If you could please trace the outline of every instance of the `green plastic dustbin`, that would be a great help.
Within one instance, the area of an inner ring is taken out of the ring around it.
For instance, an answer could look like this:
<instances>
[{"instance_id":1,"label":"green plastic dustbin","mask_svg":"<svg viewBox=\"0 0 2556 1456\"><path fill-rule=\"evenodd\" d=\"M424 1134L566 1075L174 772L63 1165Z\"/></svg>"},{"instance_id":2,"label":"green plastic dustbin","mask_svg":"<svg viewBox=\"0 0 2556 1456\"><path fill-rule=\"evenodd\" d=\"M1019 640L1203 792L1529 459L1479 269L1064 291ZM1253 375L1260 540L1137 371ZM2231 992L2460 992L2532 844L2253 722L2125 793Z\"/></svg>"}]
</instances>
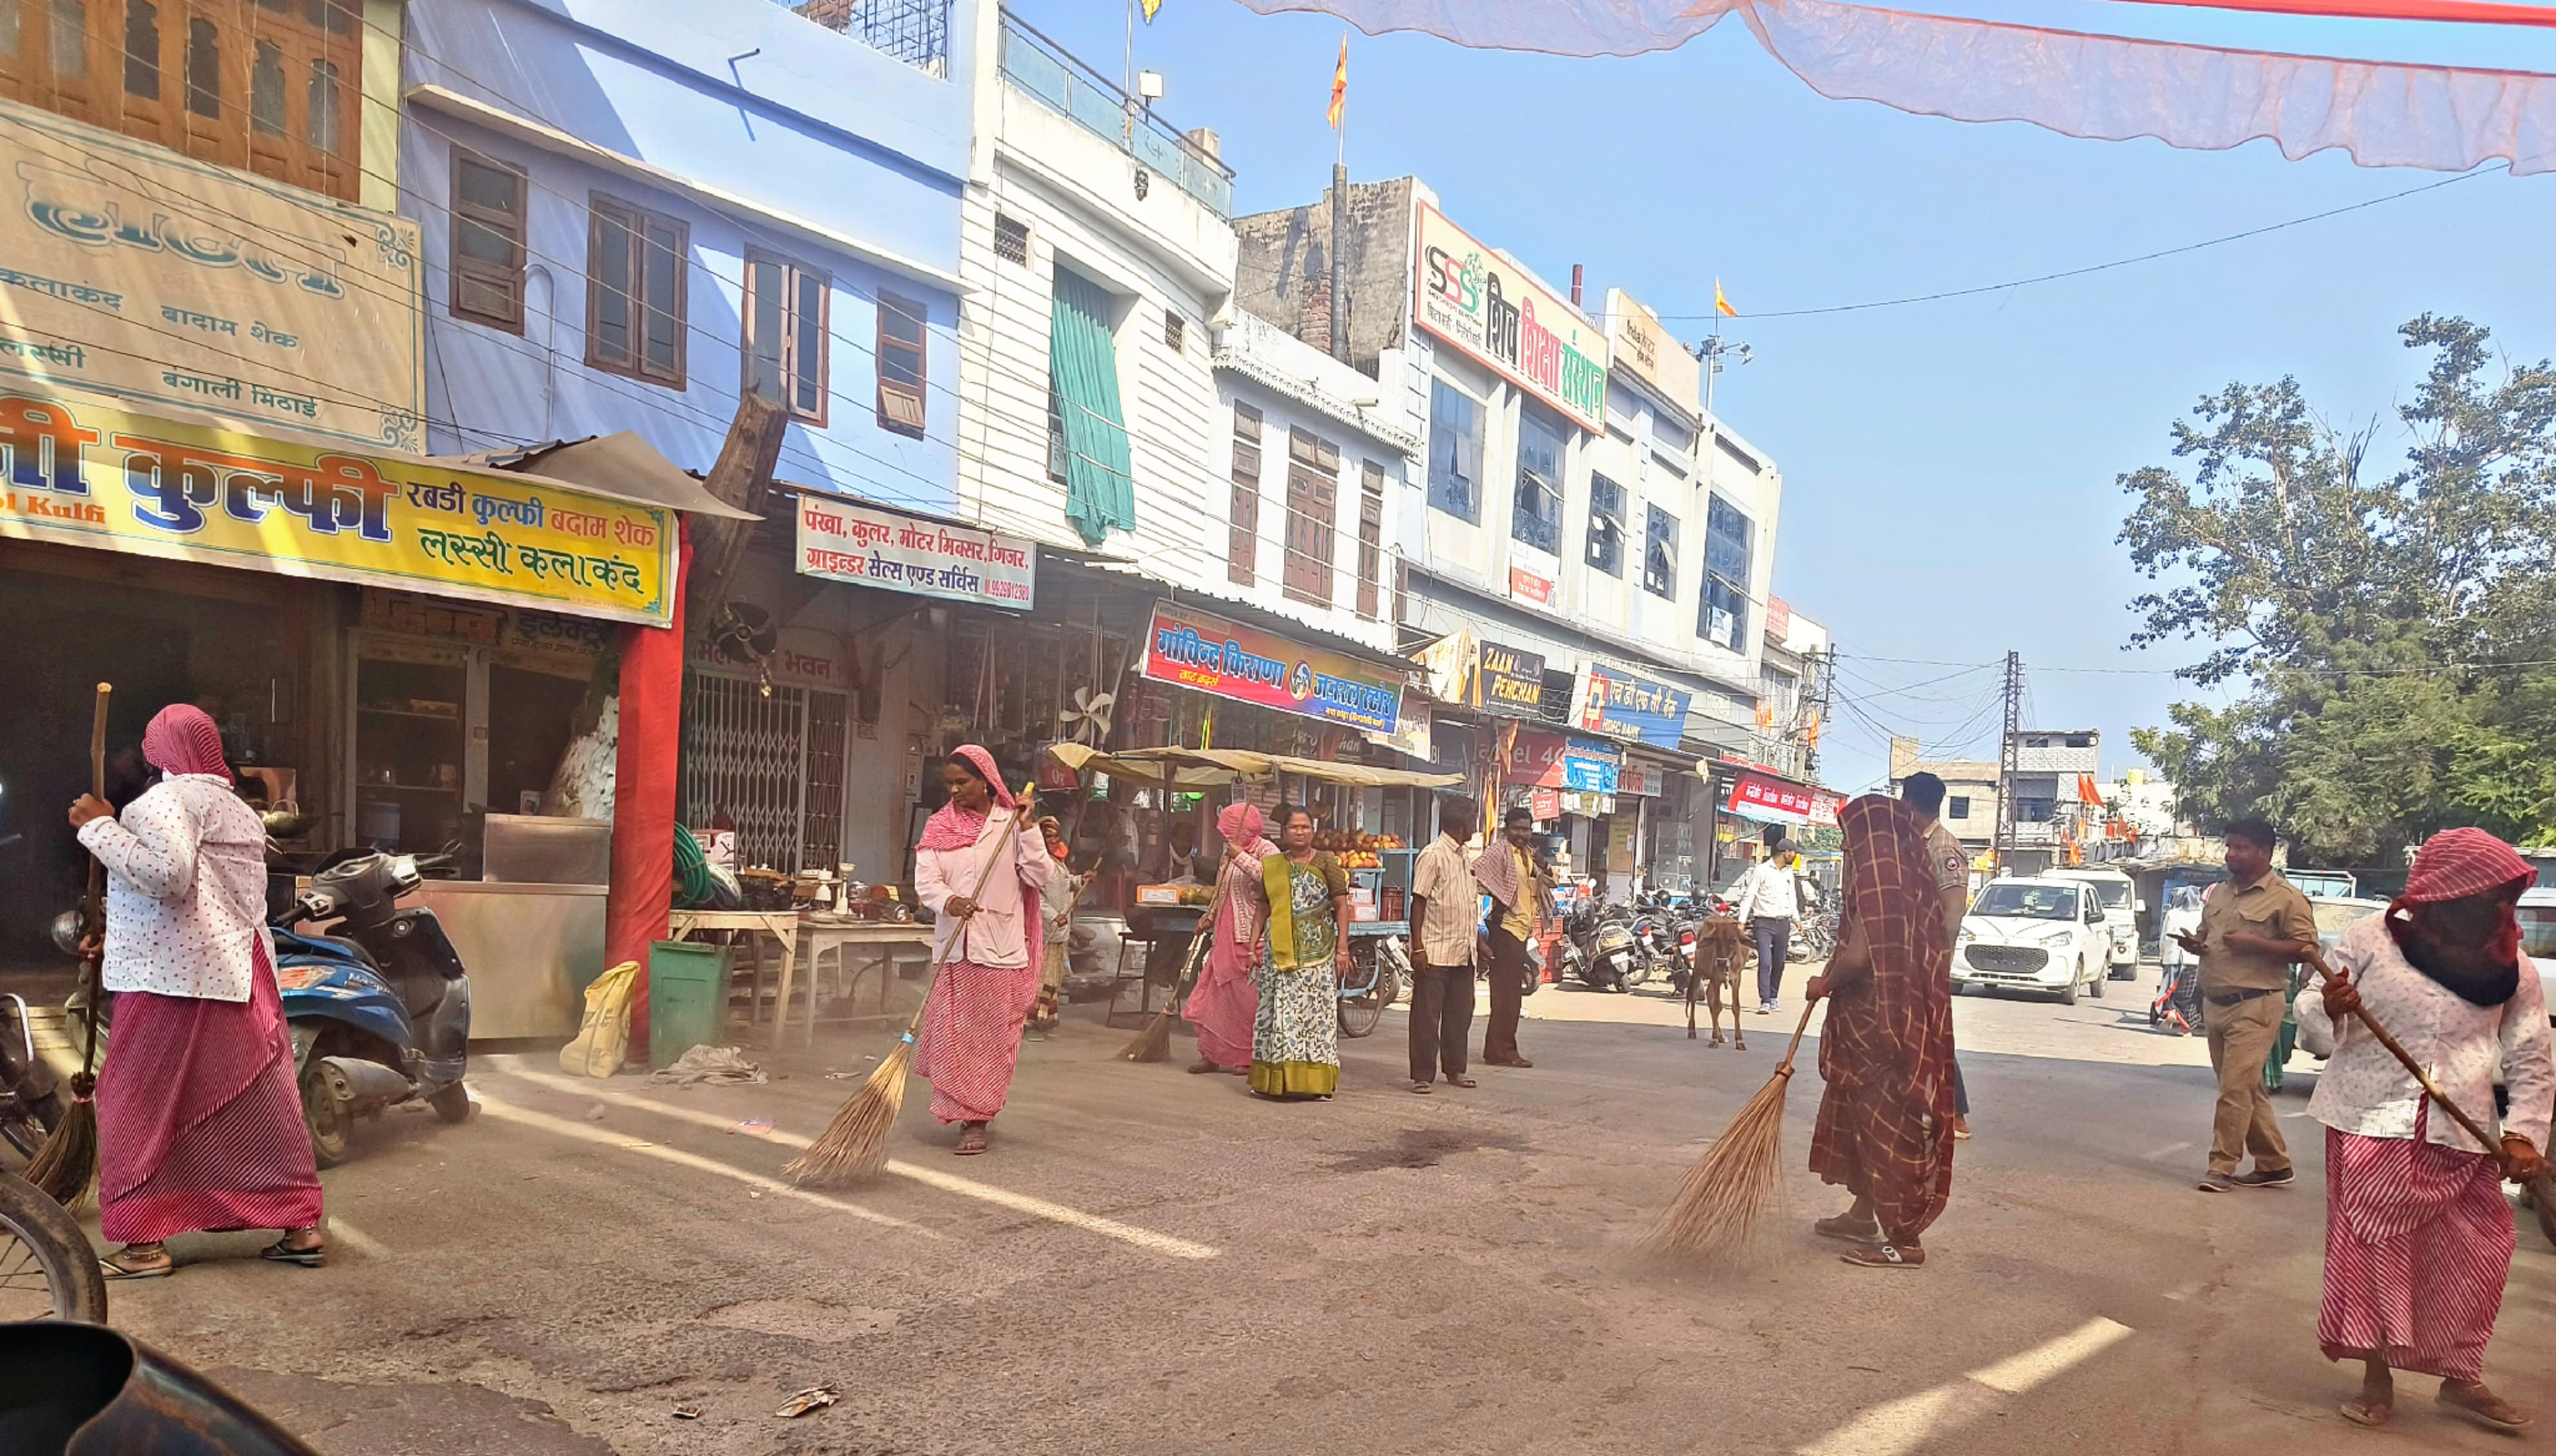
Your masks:
<instances>
[{"instance_id":1,"label":"green plastic dustbin","mask_svg":"<svg viewBox=\"0 0 2556 1456\"><path fill-rule=\"evenodd\" d=\"M666 1067L695 1045L718 1045L727 991L730 948L690 942L658 941L651 943L649 963L649 1057L652 1067Z\"/></svg>"}]
</instances>

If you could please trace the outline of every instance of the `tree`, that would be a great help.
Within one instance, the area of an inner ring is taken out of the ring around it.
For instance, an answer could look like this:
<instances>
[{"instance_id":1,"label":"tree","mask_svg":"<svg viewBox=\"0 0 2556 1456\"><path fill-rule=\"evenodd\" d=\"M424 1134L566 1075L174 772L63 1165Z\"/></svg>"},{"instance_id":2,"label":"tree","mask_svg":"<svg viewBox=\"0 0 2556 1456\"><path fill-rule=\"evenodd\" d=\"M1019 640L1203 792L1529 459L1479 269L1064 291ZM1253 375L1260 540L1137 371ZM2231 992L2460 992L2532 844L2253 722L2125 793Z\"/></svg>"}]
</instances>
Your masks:
<instances>
[{"instance_id":1,"label":"tree","mask_svg":"<svg viewBox=\"0 0 2556 1456\"><path fill-rule=\"evenodd\" d=\"M2251 810L2284 825L2303 862L2377 863L2442 828L2471 823L2524 843L2556 837L2556 368L2501 359L2484 329L2465 320L2424 315L2397 331L2405 348L2430 351L2429 367L2410 400L2392 411L2404 463L2374 479L2369 462L2385 421L2341 426L2312 410L2294 377L2266 385L2229 384L2172 426L2173 455L2189 463L2189 476L2153 464L2118 477L2133 503L2119 537L2142 575L2161 586L2132 599L2134 646L2192 640L2207 649L2177 674L2201 685L2242 691L2224 708L2184 701L2169 709L2170 725L2133 729L2132 742L2181 787L2188 812L2213 825Z\"/></svg>"}]
</instances>

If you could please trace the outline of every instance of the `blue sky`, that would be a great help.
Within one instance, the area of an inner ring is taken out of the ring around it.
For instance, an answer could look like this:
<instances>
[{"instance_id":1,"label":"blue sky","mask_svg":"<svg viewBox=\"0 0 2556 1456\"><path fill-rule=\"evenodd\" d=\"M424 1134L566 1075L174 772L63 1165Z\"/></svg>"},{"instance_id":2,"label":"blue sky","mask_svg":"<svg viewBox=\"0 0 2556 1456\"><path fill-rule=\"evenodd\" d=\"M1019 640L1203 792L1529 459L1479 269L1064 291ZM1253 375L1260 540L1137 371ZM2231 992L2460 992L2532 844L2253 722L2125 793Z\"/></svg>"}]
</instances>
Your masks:
<instances>
[{"instance_id":1,"label":"blue sky","mask_svg":"<svg viewBox=\"0 0 2556 1456\"><path fill-rule=\"evenodd\" d=\"M2114 540L2125 505L2116 476L2167 457L2167 425L2217 385L2296 374L2319 408L2344 421L2386 413L2420 373L2392 330L2425 310L2481 321L2515 357L2556 354L2556 293L2547 286L2556 177L2488 177L2268 236L2086 278L1941 304L1725 325L1757 357L1721 379L1718 412L1779 461L1787 485L1773 590L1837 634L1852 699L1824 742L1826 781L1858 789L1882 773L1881 728L1954 737L1993 688L1994 674L1886 658L1979 664L2022 652L2035 725L2103 730L2108 772L2134 762L2126 734L2193 690L2164 675L2200 650L2123 652L2139 582ZM1819 97L1731 22L1678 52L1630 60L1576 60L1463 50L1423 36L1352 37L1347 154L1355 180L1420 174L1465 227L1558 282L1586 263L1593 297L1617 284L1668 316L1709 313L1716 275L1743 314L1883 299L2019 278L2235 232L2420 186L2439 174L2357 168L2337 152L2291 164L2264 142L2222 154L2068 139L2021 123L1972 125ZM1137 63L1167 74L1166 118L1220 132L1242 212L1294 205L1326 187L1335 143L1322 115L1342 26L1320 15L1257 16L1228 0L1169 0L1137 37ZM1943 7L1946 12L2068 28L2322 55L2556 71L2556 32L2294 20L2079 0ZM1012 0L1021 15L1113 77L1124 52L1124 13L1112 0Z\"/></svg>"}]
</instances>

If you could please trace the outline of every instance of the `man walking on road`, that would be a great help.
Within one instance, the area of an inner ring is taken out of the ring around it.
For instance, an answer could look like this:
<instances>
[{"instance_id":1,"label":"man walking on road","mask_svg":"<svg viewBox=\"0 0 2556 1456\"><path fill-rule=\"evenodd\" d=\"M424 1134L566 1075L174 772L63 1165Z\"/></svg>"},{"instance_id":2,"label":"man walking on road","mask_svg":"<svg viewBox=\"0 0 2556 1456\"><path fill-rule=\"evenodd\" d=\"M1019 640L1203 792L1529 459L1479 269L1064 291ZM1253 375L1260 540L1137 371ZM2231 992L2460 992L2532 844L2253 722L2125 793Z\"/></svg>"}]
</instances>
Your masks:
<instances>
[{"instance_id":1,"label":"man walking on road","mask_svg":"<svg viewBox=\"0 0 2556 1456\"><path fill-rule=\"evenodd\" d=\"M2197 932L2177 937L2180 944L2199 958L2209 1050L2219 1083L2213 1141L2202 1192L2288 1186L2294 1179L2291 1160L2261 1075L2283 1020L2291 967L2318 938L2308 898L2270 867L2277 832L2259 816L2231 823L2224 835L2229 879L2209 892ZM2254 1169L2239 1175L2238 1164L2250 1151Z\"/></svg>"},{"instance_id":2,"label":"man walking on road","mask_svg":"<svg viewBox=\"0 0 2556 1456\"><path fill-rule=\"evenodd\" d=\"M1488 845L1473 864L1473 879L1493 900L1487 925L1490 943L1490 1011L1484 1046L1484 1062L1496 1066L1527 1068L1533 1064L1519 1054L1516 1039L1526 979L1537 974L1535 950L1549 915L1549 891L1531 852L1534 838L1533 811L1517 805L1504 812L1502 838Z\"/></svg>"},{"instance_id":3,"label":"man walking on road","mask_svg":"<svg viewBox=\"0 0 2556 1456\"><path fill-rule=\"evenodd\" d=\"M1476 888L1465 849L1476 832L1478 813L1470 799L1442 799L1439 804L1440 834L1416 860L1410 913L1417 953L1409 1025L1411 1091L1427 1095L1441 1067L1450 1086L1461 1089L1477 1085L1466 1073L1473 998Z\"/></svg>"},{"instance_id":4,"label":"man walking on road","mask_svg":"<svg viewBox=\"0 0 2556 1456\"><path fill-rule=\"evenodd\" d=\"M1788 954L1791 929L1799 913L1799 895L1796 877L1798 857L1791 840L1778 840L1766 858L1745 876L1735 916L1752 931L1758 964L1759 1013L1774 1012Z\"/></svg>"},{"instance_id":5,"label":"man walking on road","mask_svg":"<svg viewBox=\"0 0 2556 1456\"><path fill-rule=\"evenodd\" d=\"M1929 865L1939 894L1948 944L1958 946L1960 927L1969 903L1969 859L1956 838L1940 823L1940 811L1947 787L1938 775L1919 771L1902 780L1901 797L1919 817L1925 832ZM1953 1122L1956 1139L1967 1139L1972 1135L1967 1122L1968 1098L1957 1061L1955 1066L1956 1112Z\"/></svg>"}]
</instances>

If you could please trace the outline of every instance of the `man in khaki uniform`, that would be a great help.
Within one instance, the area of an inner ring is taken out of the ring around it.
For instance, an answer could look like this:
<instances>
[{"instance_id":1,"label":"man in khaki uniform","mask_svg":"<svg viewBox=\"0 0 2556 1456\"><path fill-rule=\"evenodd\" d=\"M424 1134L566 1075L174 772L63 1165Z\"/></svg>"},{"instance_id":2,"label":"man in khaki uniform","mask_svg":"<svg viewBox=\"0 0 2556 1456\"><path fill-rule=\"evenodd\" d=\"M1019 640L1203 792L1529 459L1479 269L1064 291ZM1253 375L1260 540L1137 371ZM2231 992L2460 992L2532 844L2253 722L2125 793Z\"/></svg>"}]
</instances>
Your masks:
<instances>
[{"instance_id":1,"label":"man in khaki uniform","mask_svg":"<svg viewBox=\"0 0 2556 1456\"><path fill-rule=\"evenodd\" d=\"M1901 797L1924 821L1930 866L1938 889L1949 941L1959 955L1959 931L1969 903L1969 858L1955 837L1939 821L1947 785L1934 774L1919 771L1902 781ZM1955 1131L1957 1139L1969 1139L1967 1093L1957 1060L1955 1066L1957 1105Z\"/></svg>"},{"instance_id":2,"label":"man in khaki uniform","mask_svg":"<svg viewBox=\"0 0 2556 1456\"><path fill-rule=\"evenodd\" d=\"M2198 1187L2207 1192L2288 1186L2295 1177L2262 1075L2285 1013L2291 967L2318 938L2308 898L2270 867L2277 835L2267 820L2249 817L2230 825L2224 834L2230 878L2208 891L2197 933L2177 937L2184 948L2198 956L2208 1043L2220 1086L2208 1172ZM2238 1175L2237 1166L2247 1151L2253 1156L2254 1170Z\"/></svg>"}]
</instances>

